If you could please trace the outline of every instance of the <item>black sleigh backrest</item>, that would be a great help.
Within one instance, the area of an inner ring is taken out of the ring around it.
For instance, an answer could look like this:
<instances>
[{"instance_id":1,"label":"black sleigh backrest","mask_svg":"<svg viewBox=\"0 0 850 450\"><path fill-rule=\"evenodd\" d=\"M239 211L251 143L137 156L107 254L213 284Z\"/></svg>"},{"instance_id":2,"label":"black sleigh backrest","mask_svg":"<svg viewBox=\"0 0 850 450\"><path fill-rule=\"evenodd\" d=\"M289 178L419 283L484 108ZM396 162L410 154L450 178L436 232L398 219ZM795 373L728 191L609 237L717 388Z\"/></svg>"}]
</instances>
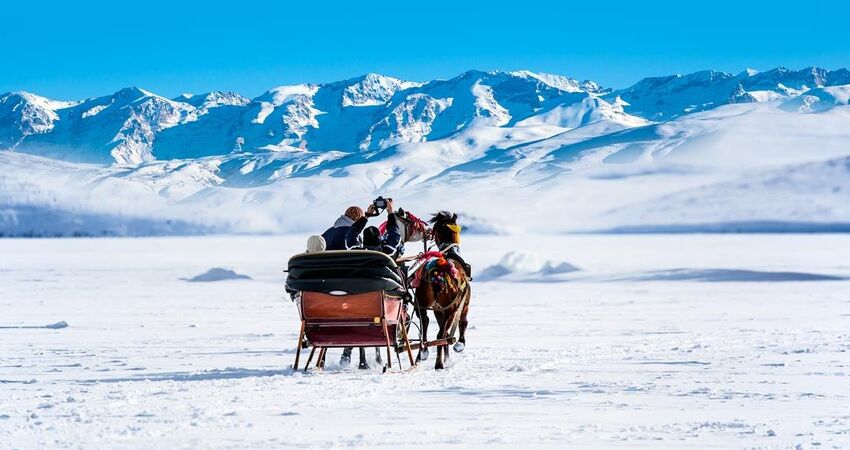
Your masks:
<instances>
[{"instance_id":1,"label":"black sleigh backrest","mask_svg":"<svg viewBox=\"0 0 850 450\"><path fill-rule=\"evenodd\" d=\"M304 291L355 294L376 291L383 291L399 294L403 292L403 283L396 264L389 256L379 252L363 250L352 250L348 251L329 251L294 255L289 261L286 288L289 293Z\"/></svg>"}]
</instances>

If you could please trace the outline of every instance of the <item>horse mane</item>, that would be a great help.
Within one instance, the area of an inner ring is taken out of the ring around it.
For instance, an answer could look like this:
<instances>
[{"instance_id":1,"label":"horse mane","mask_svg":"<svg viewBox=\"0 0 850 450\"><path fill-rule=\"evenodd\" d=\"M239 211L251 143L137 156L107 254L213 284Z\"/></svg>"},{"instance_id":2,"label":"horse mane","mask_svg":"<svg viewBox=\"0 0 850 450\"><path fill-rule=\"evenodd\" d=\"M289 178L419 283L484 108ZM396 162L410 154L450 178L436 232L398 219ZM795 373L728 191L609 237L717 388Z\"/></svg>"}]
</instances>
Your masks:
<instances>
[{"instance_id":1,"label":"horse mane","mask_svg":"<svg viewBox=\"0 0 850 450\"><path fill-rule=\"evenodd\" d=\"M437 226L449 224L455 224L457 220L457 215L458 214L443 210L433 214L429 221L433 225Z\"/></svg>"}]
</instances>

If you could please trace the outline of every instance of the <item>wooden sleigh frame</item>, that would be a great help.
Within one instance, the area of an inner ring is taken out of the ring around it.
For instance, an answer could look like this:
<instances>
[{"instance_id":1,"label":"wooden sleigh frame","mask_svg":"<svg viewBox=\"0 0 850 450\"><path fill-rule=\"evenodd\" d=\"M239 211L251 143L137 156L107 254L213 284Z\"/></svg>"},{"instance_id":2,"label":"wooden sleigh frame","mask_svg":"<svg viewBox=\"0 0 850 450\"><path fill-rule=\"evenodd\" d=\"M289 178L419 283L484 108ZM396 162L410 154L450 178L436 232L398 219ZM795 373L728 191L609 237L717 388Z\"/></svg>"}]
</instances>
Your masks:
<instances>
[{"instance_id":1,"label":"wooden sleigh frame","mask_svg":"<svg viewBox=\"0 0 850 450\"><path fill-rule=\"evenodd\" d=\"M316 369L323 369L328 348L360 347L386 348L387 360L386 369L392 369L392 353L396 353L396 359L401 370L401 358L399 354L406 351L411 367L416 366L407 332L409 318L403 308L401 298L388 295L385 291L378 291L356 294L333 295L333 294L307 291L301 293L296 298L301 318L301 325L293 370L299 370L301 348L312 347L303 370L308 369L317 351Z\"/></svg>"}]
</instances>

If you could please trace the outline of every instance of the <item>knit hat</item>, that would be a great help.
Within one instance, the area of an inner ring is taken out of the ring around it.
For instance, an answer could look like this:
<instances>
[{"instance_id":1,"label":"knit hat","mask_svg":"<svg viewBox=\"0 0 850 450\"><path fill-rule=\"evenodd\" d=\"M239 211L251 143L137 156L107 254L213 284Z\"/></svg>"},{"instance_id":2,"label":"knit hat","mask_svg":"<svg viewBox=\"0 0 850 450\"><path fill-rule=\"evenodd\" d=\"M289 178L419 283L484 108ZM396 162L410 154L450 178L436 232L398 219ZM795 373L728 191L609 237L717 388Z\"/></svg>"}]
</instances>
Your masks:
<instances>
[{"instance_id":1,"label":"knit hat","mask_svg":"<svg viewBox=\"0 0 850 450\"><path fill-rule=\"evenodd\" d=\"M326 250L326 243L325 239L321 236L317 235L313 235L308 238L307 243L306 253L312 253L321 252Z\"/></svg>"}]
</instances>

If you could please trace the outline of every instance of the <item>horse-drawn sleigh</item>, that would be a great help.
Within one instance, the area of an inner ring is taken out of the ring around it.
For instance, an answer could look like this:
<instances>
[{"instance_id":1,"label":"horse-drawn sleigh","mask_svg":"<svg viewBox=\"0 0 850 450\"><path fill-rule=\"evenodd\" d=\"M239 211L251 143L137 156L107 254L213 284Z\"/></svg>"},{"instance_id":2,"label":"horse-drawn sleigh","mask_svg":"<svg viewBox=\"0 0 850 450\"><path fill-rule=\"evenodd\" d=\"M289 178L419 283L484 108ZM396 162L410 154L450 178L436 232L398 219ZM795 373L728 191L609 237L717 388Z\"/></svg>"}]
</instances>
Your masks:
<instances>
[{"instance_id":1,"label":"horse-drawn sleigh","mask_svg":"<svg viewBox=\"0 0 850 450\"><path fill-rule=\"evenodd\" d=\"M449 255L456 249L460 239L460 226L456 223L457 215L441 213L434 216L432 229L427 229L425 223L411 214L401 217L404 241L422 240L423 252L417 255L395 259L376 251L362 250L328 251L295 255L289 261L286 288L298 306L301 322L293 368L299 370L302 349L311 349L303 370L308 369L314 357L316 370L324 368L328 348L373 347L386 351L385 371L393 367L393 355L401 370L403 356L411 368L416 367L420 361L428 358L430 348L437 348L435 368L442 369L451 344L456 352L463 351L471 289L463 264ZM436 340L427 340L428 310L434 314L439 329ZM412 350L418 350L415 359Z\"/></svg>"}]
</instances>

